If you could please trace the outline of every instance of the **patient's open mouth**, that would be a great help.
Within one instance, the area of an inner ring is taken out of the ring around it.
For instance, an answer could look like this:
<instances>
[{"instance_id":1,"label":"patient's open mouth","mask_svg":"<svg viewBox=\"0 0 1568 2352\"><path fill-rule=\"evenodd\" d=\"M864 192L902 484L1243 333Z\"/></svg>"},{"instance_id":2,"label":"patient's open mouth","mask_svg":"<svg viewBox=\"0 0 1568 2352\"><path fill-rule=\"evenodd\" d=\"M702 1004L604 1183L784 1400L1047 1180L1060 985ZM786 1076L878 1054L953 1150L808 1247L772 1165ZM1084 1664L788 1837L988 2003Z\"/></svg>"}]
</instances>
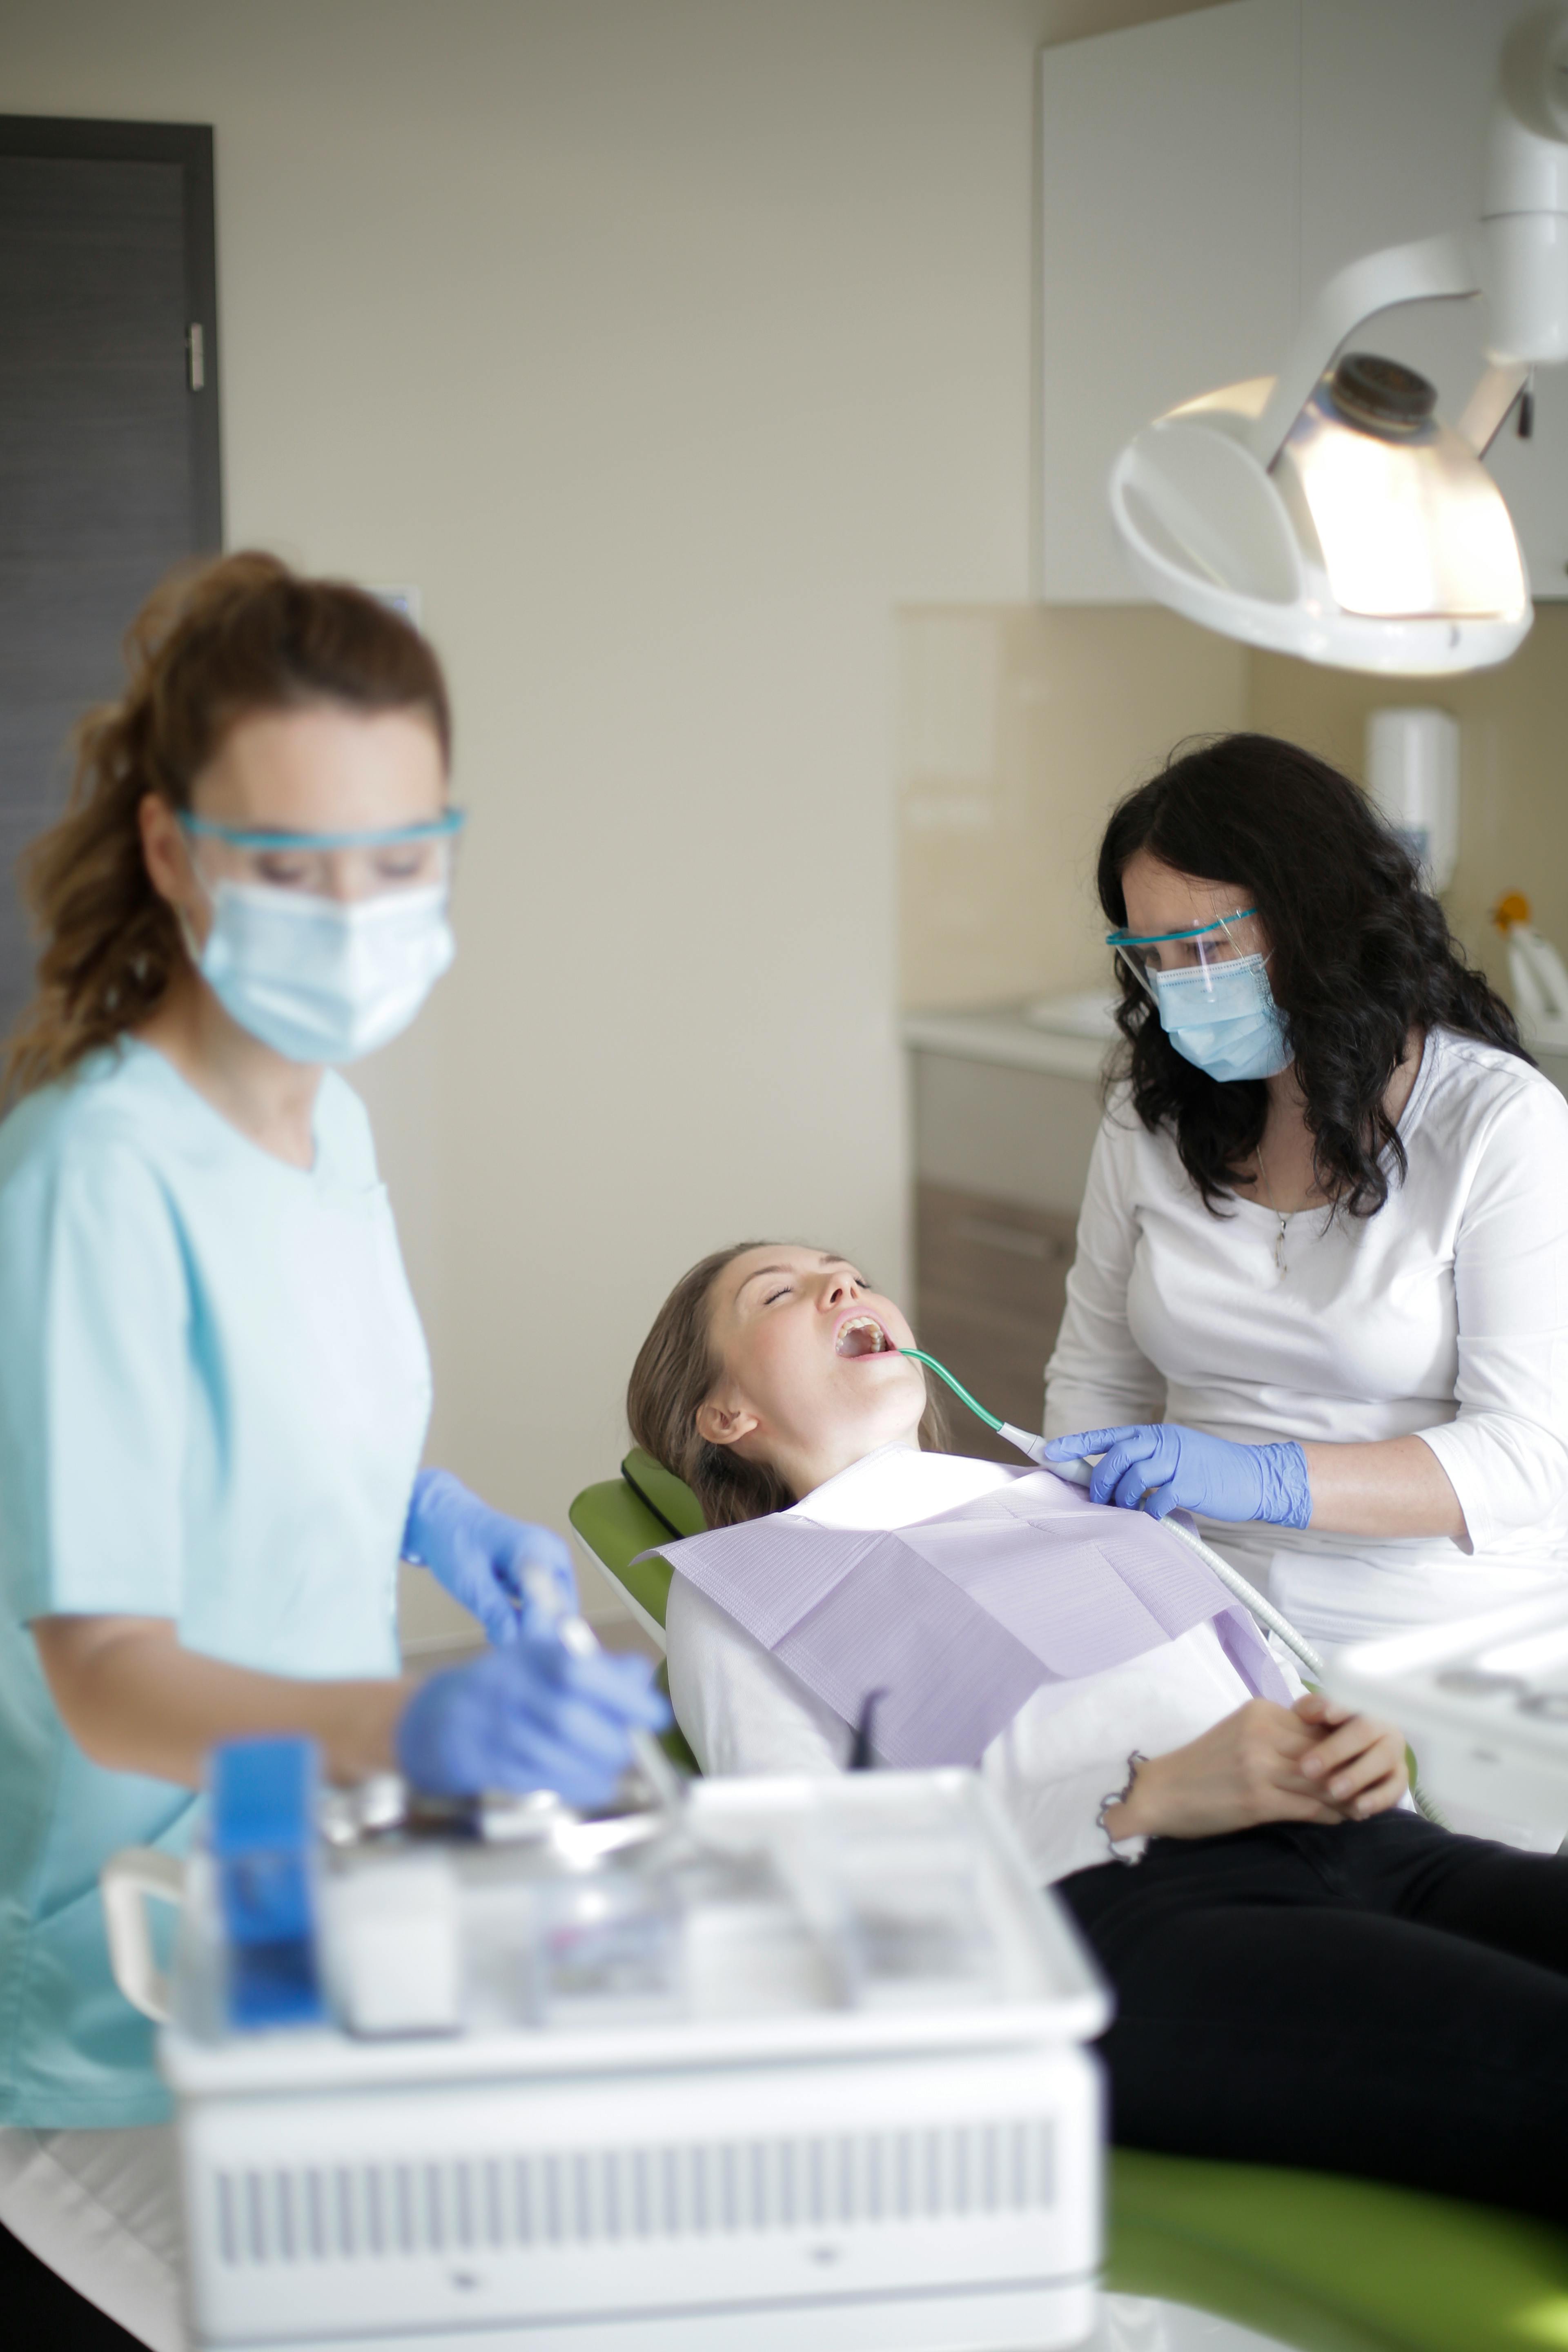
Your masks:
<instances>
[{"instance_id":1,"label":"patient's open mouth","mask_svg":"<svg viewBox=\"0 0 1568 2352\"><path fill-rule=\"evenodd\" d=\"M851 1318L841 1327L836 1338L836 1352L841 1357L858 1357L893 1351L892 1343L879 1323L870 1316L858 1316Z\"/></svg>"}]
</instances>

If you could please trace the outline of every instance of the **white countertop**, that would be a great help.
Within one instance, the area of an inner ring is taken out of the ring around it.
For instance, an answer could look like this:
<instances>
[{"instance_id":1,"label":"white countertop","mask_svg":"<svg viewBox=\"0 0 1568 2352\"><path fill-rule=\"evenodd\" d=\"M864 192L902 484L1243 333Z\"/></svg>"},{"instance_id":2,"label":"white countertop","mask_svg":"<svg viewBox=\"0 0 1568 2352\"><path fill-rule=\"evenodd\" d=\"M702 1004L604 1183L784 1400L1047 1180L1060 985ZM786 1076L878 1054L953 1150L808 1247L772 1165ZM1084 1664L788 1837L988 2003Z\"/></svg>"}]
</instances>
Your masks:
<instances>
[{"instance_id":1,"label":"white countertop","mask_svg":"<svg viewBox=\"0 0 1568 2352\"><path fill-rule=\"evenodd\" d=\"M1100 1079L1105 1055L1114 1041L1042 1027L1027 1019L1024 1006L1016 1003L978 1009L907 1013L900 1022L903 1043L911 1050L1096 1082ZM1568 1032L1525 1034L1525 1043L1544 1071L1564 1094L1568 1094Z\"/></svg>"},{"instance_id":2,"label":"white countertop","mask_svg":"<svg viewBox=\"0 0 1568 2352\"><path fill-rule=\"evenodd\" d=\"M904 1044L911 1049L1099 1083L1110 1040L1041 1027L1026 1019L1024 1006L1014 1004L976 1010L910 1013L903 1017L901 1029Z\"/></svg>"}]
</instances>

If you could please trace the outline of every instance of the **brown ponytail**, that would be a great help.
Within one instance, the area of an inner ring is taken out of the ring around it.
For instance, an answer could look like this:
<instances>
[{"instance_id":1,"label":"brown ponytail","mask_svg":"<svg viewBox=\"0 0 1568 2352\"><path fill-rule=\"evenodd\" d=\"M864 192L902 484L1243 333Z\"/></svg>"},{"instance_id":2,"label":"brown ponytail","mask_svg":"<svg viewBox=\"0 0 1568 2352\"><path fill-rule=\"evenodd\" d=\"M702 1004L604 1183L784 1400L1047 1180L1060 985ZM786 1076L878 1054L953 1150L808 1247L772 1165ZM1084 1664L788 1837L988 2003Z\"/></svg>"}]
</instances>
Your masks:
<instances>
[{"instance_id":1,"label":"brown ponytail","mask_svg":"<svg viewBox=\"0 0 1568 2352\"><path fill-rule=\"evenodd\" d=\"M27 848L19 865L23 895L40 940L36 992L6 1044L4 1096L9 1101L67 1074L85 1056L147 1019L185 960L176 919L147 875L141 845L139 804L151 791L179 810L189 808L193 785L236 721L252 713L326 700L369 711L416 709L427 715L449 759L450 714L437 657L419 634L374 597L347 583L303 579L272 556L247 551L174 576L151 596L124 640L129 685L119 701L89 711L76 732L76 769L66 815Z\"/></svg>"},{"instance_id":2,"label":"brown ponytail","mask_svg":"<svg viewBox=\"0 0 1568 2352\"><path fill-rule=\"evenodd\" d=\"M773 1465L742 1457L733 1447L715 1444L700 1437L695 1417L721 1378L723 1367L712 1339L712 1291L719 1277L737 1257L765 1244L743 1242L709 1255L681 1277L665 1302L637 1358L627 1389L627 1418L634 1441L693 1490L710 1528L747 1521L786 1508L797 1499ZM947 1451L946 1418L928 1381L928 1400L919 1432L921 1446L928 1451Z\"/></svg>"}]
</instances>

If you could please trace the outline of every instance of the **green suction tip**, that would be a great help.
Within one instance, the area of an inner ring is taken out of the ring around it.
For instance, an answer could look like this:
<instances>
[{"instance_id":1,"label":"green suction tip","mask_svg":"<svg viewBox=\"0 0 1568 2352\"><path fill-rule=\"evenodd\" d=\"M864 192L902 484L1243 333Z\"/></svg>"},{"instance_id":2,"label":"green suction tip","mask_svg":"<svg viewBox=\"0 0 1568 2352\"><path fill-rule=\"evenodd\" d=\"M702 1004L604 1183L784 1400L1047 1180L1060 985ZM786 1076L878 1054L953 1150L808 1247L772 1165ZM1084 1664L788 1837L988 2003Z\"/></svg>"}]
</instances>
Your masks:
<instances>
[{"instance_id":1,"label":"green suction tip","mask_svg":"<svg viewBox=\"0 0 1568 2352\"><path fill-rule=\"evenodd\" d=\"M990 1429L1000 1433L1005 1424L985 1410L940 1361L919 1349L901 1349L900 1352L917 1360L938 1376L957 1397Z\"/></svg>"}]
</instances>

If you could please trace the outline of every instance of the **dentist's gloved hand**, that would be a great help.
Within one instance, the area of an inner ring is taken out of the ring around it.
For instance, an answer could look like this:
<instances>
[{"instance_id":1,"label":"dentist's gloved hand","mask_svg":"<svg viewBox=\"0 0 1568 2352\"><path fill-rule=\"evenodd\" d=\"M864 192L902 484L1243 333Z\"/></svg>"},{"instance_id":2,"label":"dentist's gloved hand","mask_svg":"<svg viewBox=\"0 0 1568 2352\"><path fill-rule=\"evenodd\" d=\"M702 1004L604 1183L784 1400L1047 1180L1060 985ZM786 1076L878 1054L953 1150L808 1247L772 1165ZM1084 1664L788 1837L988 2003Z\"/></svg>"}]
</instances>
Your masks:
<instances>
[{"instance_id":1,"label":"dentist's gloved hand","mask_svg":"<svg viewBox=\"0 0 1568 2352\"><path fill-rule=\"evenodd\" d=\"M591 1808L607 1803L632 1756L630 1735L635 1729L659 1730L670 1722L669 1707L651 1685L652 1661L596 1651L575 1656L554 1634L526 1630L474 1663L434 1675L413 1696L397 1723L395 1745L398 1767L410 1784L429 1795L452 1796L552 1789L575 1807Z\"/></svg>"},{"instance_id":2,"label":"dentist's gloved hand","mask_svg":"<svg viewBox=\"0 0 1568 2352\"><path fill-rule=\"evenodd\" d=\"M576 1613L577 1595L569 1550L563 1538L549 1528L515 1520L484 1504L447 1470L423 1470L416 1480L402 1546L402 1558L429 1570L447 1591L479 1621L492 1644L515 1643L523 1628L543 1622L528 1602L524 1579L531 1573L547 1580L557 1599L545 1616Z\"/></svg>"},{"instance_id":3,"label":"dentist's gloved hand","mask_svg":"<svg viewBox=\"0 0 1568 2352\"><path fill-rule=\"evenodd\" d=\"M1058 1438L1047 1444L1047 1458L1057 1462L1099 1453L1103 1457L1092 1469L1089 1491L1091 1500L1129 1508L1145 1507L1157 1519L1180 1507L1229 1522L1258 1521L1300 1528L1309 1525L1312 1499L1304 1453L1295 1441L1252 1445L1215 1438L1176 1424L1121 1425Z\"/></svg>"}]
</instances>

